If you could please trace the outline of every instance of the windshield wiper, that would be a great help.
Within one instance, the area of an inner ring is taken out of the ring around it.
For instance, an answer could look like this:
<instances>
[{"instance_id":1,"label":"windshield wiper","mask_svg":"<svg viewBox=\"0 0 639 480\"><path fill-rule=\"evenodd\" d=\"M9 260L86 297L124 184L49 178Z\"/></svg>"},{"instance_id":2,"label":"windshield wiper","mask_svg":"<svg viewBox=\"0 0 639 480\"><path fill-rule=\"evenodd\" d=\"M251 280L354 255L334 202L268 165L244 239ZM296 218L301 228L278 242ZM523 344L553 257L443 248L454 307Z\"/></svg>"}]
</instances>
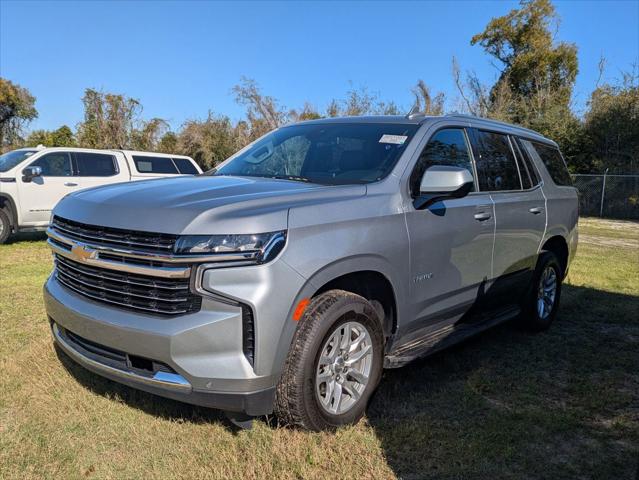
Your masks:
<instances>
[{"instance_id":1,"label":"windshield wiper","mask_svg":"<svg viewBox=\"0 0 639 480\"><path fill-rule=\"evenodd\" d=\"M269 175L268 178L279 179L298 181L305 182L311 182L311 180L305 177L293 175Z\"/></svg>"}]
</instances>

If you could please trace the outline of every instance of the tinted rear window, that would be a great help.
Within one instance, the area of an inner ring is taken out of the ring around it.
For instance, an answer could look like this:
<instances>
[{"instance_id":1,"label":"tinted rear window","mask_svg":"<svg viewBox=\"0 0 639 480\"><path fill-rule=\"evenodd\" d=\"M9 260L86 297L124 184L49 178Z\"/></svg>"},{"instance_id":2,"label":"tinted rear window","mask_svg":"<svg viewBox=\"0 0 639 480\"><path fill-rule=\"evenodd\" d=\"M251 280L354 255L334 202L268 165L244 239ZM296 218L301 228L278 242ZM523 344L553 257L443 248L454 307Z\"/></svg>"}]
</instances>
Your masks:
<instances>
[{"instance_id":1,"label":"tinted rear window","mask_svg":"<svg viewBox=\"0 0 639 480\"><path fill-rule=\"evenodd\" d=\"M139 156L134 155L133 157L137 170L141 173L177 174L179 173L171 158L165 157Z\"/></svg>"},{"instance_id":2,"label":"tinted rear window","mask_svg":"<svg viewBox=\"0 0 639 480\"><path fill-rule=\"evenodd\" d=\"M531 183L530 184L531 187L539 184L541 180L538 172L533 162L527 149L523 144L522 139L513 137L510 137L513 139L519 155L519 159L521 160L520 165L522 177L522 182L526 172L527 173Z\"/></svg>"},{"instance_id":3,"label":"tinted rear window","mask_svg":"<svg viewBox=\"0 0 639 480\"><path fill-rule=\"evenodd\" d=\"M528 149L533 156L537 154L546 167L555 184L562 186L572 186L572 181L568 170L559 150L555 147L536 142L524 141L529 145Z\"/></svg>"},{"instance_id":4,"label":"tinted rear window","mask_svg":"<svg viewBox=\"0 0 639 480\"><path fill-rule=\"evenodd\" d=\"M506 135L497 133L478 130L475 136L476 140L475 144L477 173L479 182L480 190L485 191L498 191L521 190L521 185L516 163L509 141Z\"/></svg>"},{"instance_id":5,"label":"tinted rear window","mask_svg":"<svg viewBox=\"0 0 639 480\"><path fill-rule=\"evenodd\" d=\"M78 174L81 176L101 177L112 176L118 173L115 156L105 154L78 152L73 153L78 170Z\"/></svg>"},{"instance_id":6,"label":"tinted rear window","mask_svg":"<svg viewBox=\"0 0 639 480\"><path fill-rule=\"evenodd\" d=\"M192 162L187 159L183 158L172 158L173 161L177 167L180 173L185 174L199 174L199 172L193 164Z\"/></svg>"}]
</instances>

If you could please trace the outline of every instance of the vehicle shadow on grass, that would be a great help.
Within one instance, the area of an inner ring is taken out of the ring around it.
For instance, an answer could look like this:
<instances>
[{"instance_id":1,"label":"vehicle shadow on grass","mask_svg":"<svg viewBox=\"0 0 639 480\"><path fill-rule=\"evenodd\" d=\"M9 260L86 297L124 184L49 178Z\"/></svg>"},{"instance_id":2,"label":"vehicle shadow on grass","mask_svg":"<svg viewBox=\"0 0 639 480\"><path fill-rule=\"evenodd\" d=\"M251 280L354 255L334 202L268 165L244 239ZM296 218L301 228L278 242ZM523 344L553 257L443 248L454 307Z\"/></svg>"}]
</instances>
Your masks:
<instances>
[{"instance_id":1,"label":"vehicle shadow on grass","mask_svg":"<svg viewBox=\"0 0 639 480\"><path fill-rule=\"evenodd\" d=\"M5 243L5 245L8 245L16 243L34 241L39 241L46 240L47 236L43 230L42 232L23 232L15 234L10 235L10 236Z\"/></svg>"},{"instance_id":2,"label":"vehicle shadow on grass","mask_svg":"<svg viewBox=\"0 0 639 480\"><path fill-rule=\"evenodd\" d=\"M515 322L506 323L432 356L395 370L386 370L367 411L368 422L375 432L388 465L397 476L404 479L425 478L634 478L638 456L639 430L639 297L564 285L558 318L548 331L536 334L526 332Z\"/></svg>"},{"instance_id":3,"label":"vehicle shadow on grass","mask_svg":"<svg viewBox=\"0 0 639 480\"><path fill-rule=\"evenodd\" d=\"M67 372L84 387L94 393L114 401L120 401L133 408L138 409L148 414L167 420L200 424L217 423L232 432L236 432L240 430L228 420L224 413L218 410L197 406L165 398L135 389L102 377L87 370L74 361L56 345L54 347L59 360Z\"/></svg>"},{"instance_id":4,"label":"vehicle shadow on grass","mask_svg":"<svg viewBox=\"0 0 639 480\"><path fill-rule=\"evenodd\" d=\"M368 408L367 421L374 430L389 467L399 478L595 478L600 473L599 478L633 478L639 439L639 347L639 324L636 320L639 297L565 285L558 318L549 331L536 334L525 332L514 322L506 323L434 355L398 369L385 371L380 385ZM239 430L220 411L173 401L127 387L89 372L56 349L62 365L82 385L95 393L164 419L196 423L216 423L235 433ZM634 418L635 427L623 426L613 429L604 426L613 418ZM261 420L274 427L277 423L269 418ZM602 419L599 425L593 418Z\"/></svg>"}]
</instances>

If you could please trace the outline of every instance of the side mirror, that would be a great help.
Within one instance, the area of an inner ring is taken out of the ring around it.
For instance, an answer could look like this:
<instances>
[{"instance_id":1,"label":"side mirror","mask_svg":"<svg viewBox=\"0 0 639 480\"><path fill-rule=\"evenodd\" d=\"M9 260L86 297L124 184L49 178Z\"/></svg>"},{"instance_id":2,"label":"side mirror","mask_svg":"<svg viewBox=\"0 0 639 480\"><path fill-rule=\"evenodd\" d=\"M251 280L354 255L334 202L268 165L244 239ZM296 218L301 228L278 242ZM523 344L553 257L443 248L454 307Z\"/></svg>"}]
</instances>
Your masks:
<instances>
[{"instance_id":1,"label":"side mirror","mask_svg":"<svg viewBox=\"0 0 639 480\"><path fill-rule=\"evenodd\" d=\"M433 166L427 169L421 181L419 195L415 201L415 209L423 209L438 201L453 198L461 198L465 196L473 189L474 183L473 176L467 169L459 167L439 165L441 166Z\"/></svg>"},{"instance_id":2,"label":"side mirror","mask_svg":"<svg viewBox=\"0 0 639 480\"><path fill-rule=\"evenodd\" d=\"M31 182L32 178L38 177L42 175L42 168L39 166L29 166L25 168L24 168L22 172L23 177L23 181L27 182Z\"/></svg>"}]
</instances>

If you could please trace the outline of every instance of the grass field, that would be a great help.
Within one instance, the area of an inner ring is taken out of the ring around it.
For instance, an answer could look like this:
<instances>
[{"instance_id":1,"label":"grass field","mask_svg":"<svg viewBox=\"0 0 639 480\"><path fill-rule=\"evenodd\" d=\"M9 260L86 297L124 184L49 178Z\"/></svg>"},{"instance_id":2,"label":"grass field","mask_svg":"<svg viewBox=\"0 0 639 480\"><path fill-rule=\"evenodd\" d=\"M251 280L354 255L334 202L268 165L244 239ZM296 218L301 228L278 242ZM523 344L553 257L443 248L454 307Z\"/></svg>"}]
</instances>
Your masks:
<instances>
[{"instance_id":1,"label":"grass field","mask_svg":"<svg viewBox=\"0 0 639 480\"><path fill-rule=\"evenodd\" d=\"M0 248L0 479L47 478L243 478L362 478L571 479L586 478L635 479L639 454L639 223L582 219L580 229L582 241L565 286L558 320L548 332L531 335L508 323L438 355L386 373L365 418L359 425L332 433L308 433L274 426L260 419L250 431L234 431L217 412L165 400L121 386L88 373L54 352L42 301L41 288L51 268L51 258L41 238L21 239Z\"/></svg>"}]
</instances>

